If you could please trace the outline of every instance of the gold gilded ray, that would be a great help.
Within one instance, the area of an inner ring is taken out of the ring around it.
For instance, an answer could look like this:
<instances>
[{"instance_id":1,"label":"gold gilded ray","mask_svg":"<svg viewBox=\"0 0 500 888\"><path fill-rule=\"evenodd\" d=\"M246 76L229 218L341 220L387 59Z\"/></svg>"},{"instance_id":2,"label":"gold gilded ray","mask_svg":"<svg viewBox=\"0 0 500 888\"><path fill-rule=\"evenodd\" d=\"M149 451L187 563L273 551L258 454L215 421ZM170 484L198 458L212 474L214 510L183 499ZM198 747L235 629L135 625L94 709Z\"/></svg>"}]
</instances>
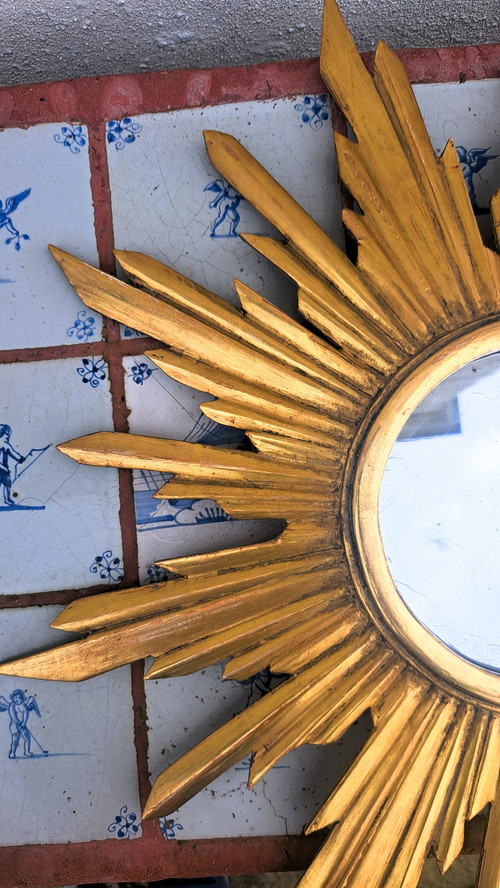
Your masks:
<instances>
[{"instance_id":1,"label":"gold gilded ray","mask_svg":"<svg viewBox=\"0 0 500 888\"><path fill-rule=\"evenodd\" d=\"M465 822L491 803L478 883L479 888L500 888L500 680L438 648L435 657L421 656L409 616L391 605L391 590L385 596L385 557L377 540L378 469L412 398L423 396L422 368L466 361L476 340L491 349L500 339L500 257L482 244L453 143L436 158L403 67L383 43L377 48L372 77L364 67L333 0L326 0L321 55L322 77L353 129L356 140L336 135L340 175L361 211L345 210L344 221L359 244L354 265L311 218L231 135L205 132L207 152L215 168L275 226L285 240L243 235L248 243L297 282L299 311L316 332L285 316L245 284L235 281L240 309L148 256L119 250L115 255L131 284L106 275L57 248L50 250L84 303L167 344L147 356L169 376L216 398L200 406L208 418L246 430L254 453L104 431L60 445L62 452L82 463L169 472L175 476L156 497L212 498L236 518L272 517L286 521L285 531L269 543L159 562L179 577L150 586L95 595L73 602L52 622L55 628L84 634L82 639L0 666L3 674L78 681L150 655L155 658L145 678L186 674L227 659L224 676L240 680L268 667L290 678L190 750L156 779L143 816L168 815L231 766L251 754L251 786L290 750L304 743L325 744L336 740L368 709L375 725L363 750L307 829L333 828L300 884L302 888L414 888L431 847L444 872L462 850ZM500 196L493 201L493 220L499 228ZM450 655L457 659L456 673L447 667Z\"/></svg>"}]
</instances>

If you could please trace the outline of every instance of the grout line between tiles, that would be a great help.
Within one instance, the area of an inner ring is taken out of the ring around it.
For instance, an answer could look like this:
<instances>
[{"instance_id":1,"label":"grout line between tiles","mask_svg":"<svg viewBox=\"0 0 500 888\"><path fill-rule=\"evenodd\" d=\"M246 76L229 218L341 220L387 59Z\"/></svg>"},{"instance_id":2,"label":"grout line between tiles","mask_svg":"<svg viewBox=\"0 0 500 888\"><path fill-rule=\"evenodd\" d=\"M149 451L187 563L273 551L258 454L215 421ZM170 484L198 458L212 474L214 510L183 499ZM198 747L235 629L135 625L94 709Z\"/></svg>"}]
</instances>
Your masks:
<instances>
[{"instance_id":1,"label":"grout line between tiles","mask_svg":"<svg viewBox=\"0 0 500 888\"><path fill-rule=\"evenodd\" d=\"M98 125L89 128L89 153L96 242L101 270L113 275L117 273L113 251L114 239L111 192L106 145L106 126L103 122ZM115 321L105 317L103 323L104 355L108 368L113 420L113 426L116 432L128 433L130 429L128 419L131 410L127 406L123 360L123 344L120 338L120 325ZM121 534L124 571L121 585L126 587L139 584L139 563L133 482L133 474L131 470L118 469L119 498L119 519ZM151 789L148 770L148 742L146 696L144 685L144 660L131 664L130 675L134 722L133 726L139 794L142 810ZM155 833L154 824L144 824L143 829L143 839Z\"/></svg>"}]
</instances>

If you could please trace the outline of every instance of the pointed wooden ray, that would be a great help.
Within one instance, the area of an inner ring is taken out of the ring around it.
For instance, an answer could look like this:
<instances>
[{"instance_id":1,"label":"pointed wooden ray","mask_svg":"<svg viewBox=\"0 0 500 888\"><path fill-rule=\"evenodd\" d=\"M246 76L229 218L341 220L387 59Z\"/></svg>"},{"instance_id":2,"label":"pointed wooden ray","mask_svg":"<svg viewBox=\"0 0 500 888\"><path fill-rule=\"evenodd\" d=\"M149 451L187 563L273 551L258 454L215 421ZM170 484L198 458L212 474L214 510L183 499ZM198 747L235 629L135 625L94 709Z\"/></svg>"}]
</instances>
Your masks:
<instances>
[{"instance_id":1,"label":"pointed wooden ray","mask_svg":"<svg viewBox=\"0 0 500 888\"><path fill-rule=\"evenodd\" d=\"M260 589L273 601L278 600L282 589L293 576L302 577L306 583L309 577L320 585L316 571L327 569L330 582L334 584L346 584L347 576L344 565L328 551L299 556L281 561L277 559L266 563L261 562L253 566L241 566L210 577L195 575L186 579L166 581L133 589L126 589L99 594L76 600L68 605L51 623L52 627L74 632L84 632L124 624L129 624L133 621L214 600L227 604L227 595L246 592L249 598Z\"/></svg>"},{"instance_id":2,"label":"pointed wooden ray","mask_svg":"<svg viewBox=\"0 0 500 888\"><path fill-rule=\"evenodd\" d=\"M460 318L464 320L495 309L498 304L498 292L490 272L487 259L464 187L456 154L451 146L440 162L436 159L407 77L400 63L383 43L378 45L372 80L357 53L337 7L332 1L325 5L322 42L321 69L325 81L353 128L357 143L337 136L339 168L341 177L361 207L364 217L354 224L362 225L370 242L372 260L366 263L362 237L360 249L360 268L371 266L371 280L376 284L374 258L378 252L379 282L385 281L387 264L395 267L400 279L407 283L399 298L400 306L407 299L414 305L414 294L419 293L429 321L453 328Z\"/></svg>"},{"instance_id":3,"label":"pointed wooden ray","mask_svg":"<svg viewBox=\"0 0 500 888\"><path fill-rule=\"evenodd\" d=\"M364 366L365 385L369 383L372 393L377 389L377 380L371 369L386 374L401 360L401 351L391 339L366 318L362 311L352 307L333 287L323 280L299 257L286 245L270 237L259 235L241 234L242 239L286 273L296 282L299 288L299 311L306 316L312 301L322 307L325 315L323 322L316 325L336 343L351 352ZM329 327L325 330L326 319L330 320Z\"/></svg>"},{"instance_id":4,"label":"pointed wooden ray","mask_svg":"<svg viewBox=\"0 0 500 888\"><path fill-rule=\"evenodd\" d=\"M206 130L204 134L208 154L213 164L238 190L251 203L284 235L295 251L332 284L350 301L377 324L391 339L403 348L408 334L401 322L385 303L382 292L373 292L361 275L350 262L345 255L300 206L231 135Z\"/></svg>"},{"instance_id":5,"label":"pointed wooden ray","mask_svg":"<svg viewBox=\"0 0 500 888\"><path fill-rule=\"evenodd\" d=\"M146 818L158 817L173 811L219 775L266 741L268 734L280 720L283 714L300 707L300 700L308 688L315 687L318 692L331 693L336 686L335 672L349 658L353 667L372 652L376 643L375 634L367 634L363 637L352 639L293 678L285 682L220 728L180 758L156 779L144 812Z\"/></svg>"},{"instance_id":6,"label":"pointed wooden ray","mask_svg":"<svg viewBox=\"0 0 500 888\"><path fill-rule=\"evenodd\" d=\"M341 392L349 391L352 399L358 400L360 396L356 388L366 391L366 371L360 369L351 359L326 345L241 282L235 281L236 290L241 300L244 313L172 269L145 255L133 252L115 251L115 255L131 280L162 296L174 305L228 336L246 342L250 347L284 363L318 380L328 387Z\"/></svg>"}]
</instances>

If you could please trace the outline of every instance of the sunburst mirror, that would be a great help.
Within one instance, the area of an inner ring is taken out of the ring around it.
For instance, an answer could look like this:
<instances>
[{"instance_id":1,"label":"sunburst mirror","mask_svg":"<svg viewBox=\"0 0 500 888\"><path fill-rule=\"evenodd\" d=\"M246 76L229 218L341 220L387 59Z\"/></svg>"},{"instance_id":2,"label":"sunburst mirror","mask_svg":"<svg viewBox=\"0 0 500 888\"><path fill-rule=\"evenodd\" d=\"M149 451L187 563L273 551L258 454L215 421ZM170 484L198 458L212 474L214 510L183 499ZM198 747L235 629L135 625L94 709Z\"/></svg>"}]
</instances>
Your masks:
<instances>
[{"instance_id":1,"label":"sunburst mirror","mask_svg":"<svg viewBox=\"0 0 500 888\"><path fill-rule=\"evenodd\" d=\"M287 317L245 285L235 281L240 310L175 271L142 254L119 251L115 256L131 283L124 283L53 247L54 258L85 304L168 345L148 357L172 378L216 397L200 408L218 423L245 429L249 447L235 450L119 433L99 433L62 444L60 450L82 463L175 473L158 497L211 498L235 518L277 517L287 523L280 537L261 544L161 562L180 577L147 587L115 591L73 601L53 622L54 627L84 634L83 639L2 665L2 674L76 682L150 655L155 659L146 677L183 675L227 659L224 676L242 680L267 667L290 677L180 758L156 779L144 812L146 819L169 814L244 756L252 755L251 785L290 750L304 743L324 744L337 740L364 711L371 710L374 727L360 754L307 828L333 827L300 886L416 887L426 855L432 847L443 871L461 853L465 822L491 803L478 877L479 888L498 888L500 881L500 669L449 642L422 621L393 579L379 522L379 495L388 458L410 416L429 393L455 373L500 349L500 259L481 240L453 143L436 158L403 67L383 43L377 49L371 76L364 67L333 0L326 0L321 53L322 76L355 136L335 136L340 175L355 202L343 220L359 247L354 264L287 193L232 136L206 131L207 154L218 171L279 230L284 239L244 235L245 241L296 281L303 325ZM492 203L493 220L500 226L500 195ZM450 603L454 591L442 579Z\"/></svg>"}]
</instances>

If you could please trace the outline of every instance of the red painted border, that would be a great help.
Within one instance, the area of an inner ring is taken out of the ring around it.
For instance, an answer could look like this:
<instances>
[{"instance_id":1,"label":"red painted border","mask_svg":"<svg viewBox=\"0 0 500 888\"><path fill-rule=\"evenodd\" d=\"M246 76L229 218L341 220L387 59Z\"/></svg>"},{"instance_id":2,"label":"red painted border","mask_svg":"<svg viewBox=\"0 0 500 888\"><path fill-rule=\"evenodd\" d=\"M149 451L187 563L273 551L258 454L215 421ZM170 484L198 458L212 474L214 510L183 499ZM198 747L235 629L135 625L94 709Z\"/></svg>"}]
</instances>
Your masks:
<instances>
[{"instance_id":1,"label":"red painted border","mask_svg":"<svg viewBox=\"0 0 500 888\"><path fill-rule=\"evenodd\" d=\"M22 846L0 850L0 888L51 888L55 885L115 881L119 859L119 881L138 880L158 880L166 876L170 878L193 876L215 876L228 873L267 872L306 869L328 833L324 830L313 836L269 836L219 840L215 839L184 842L163 839L158 829L155 836L141 839L118 839L54 846Z\"/></svg>"},{"instance_id":2,"label":"red painted border","mask_svg":"<svg viewBox=\"0 0 500 888\"><path fill-rule=\"evenodd\" d=\"M8 847L0 850L0 888L51 888L56 885L109 881L156 880L166 877L171 878L281 871L298 871L307 868L328 835L328 830L322 830L309 836L268 836L182 841L163 839L155 823L142 825L150 828L141 839L112 839L76 844ZM463 854L479 853L486 818L482 816L467 824Z\"/></svg>"},{"instance_id":3,"label":"red painted border","mask_svg":"<svg viewBox=\"0 0 500 888\"><path fill-rule=\"evenodd\" d=\"M152 72L109 76L8 87L0 89L0 127L27 126L39 123L78 121L97 128L104 121L125 116L207 106L232 102L271 99L324 90L317 58L242 67ZM500 43L486 45L437 49L409 49L396 52L413 83L452 82L500 77ZM373 53L361 55L368 66L372 65Z\"/></svg>"}]
</instances>

